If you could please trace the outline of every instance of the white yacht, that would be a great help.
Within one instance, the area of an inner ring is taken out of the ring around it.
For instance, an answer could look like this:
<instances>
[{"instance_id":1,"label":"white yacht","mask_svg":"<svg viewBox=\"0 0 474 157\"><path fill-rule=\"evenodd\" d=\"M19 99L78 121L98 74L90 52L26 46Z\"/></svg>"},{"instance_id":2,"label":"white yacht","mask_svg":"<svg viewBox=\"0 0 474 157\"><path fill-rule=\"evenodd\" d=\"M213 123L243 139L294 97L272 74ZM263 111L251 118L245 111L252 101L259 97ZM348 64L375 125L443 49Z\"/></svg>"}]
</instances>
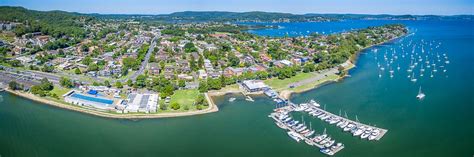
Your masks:
<instances>
[{"instance_id":1,"label":"white yacht","mask_svg":"<svg viewBox=\"0 0 474 157\"><path fill-rule=\"evenodd\" d=\"M420 85L418 96L417 94L416 98L421 100L422 99L426 96L425 95L421 90L421 86Z\"/></svg>"},{"instance_id":2,"label":"white yacht","mask_svg":"<svg viewBox=\"0 0 474 157\"><path fill-rule=\"evenodd\" d=\"M414 73L412 73L411 81L414 82L418 81L417 80L414 75Z\"/></svg>"},{"instance_id":3,"label":"white yacht","mask_svg":"<svg viewBox=\"0 0 474 157\"><path fill-rule=\"evenodd\" d=\"M312 99L313 100L310 100L309 104L315 106L316 107L320 107L320 104L316 102L316 101Z\"/></svg>"},{"instance_id":4,"label":"white yacht","mask_svg":"<svg viewBox=\"0 0 474 157\"><path fill-rule=\"evenodd\" d=\"M299 134L295 132L291 131L289 131L288 134L289 136L298 142L302 139L301 138Z\"/></svg>"}]
</instances>

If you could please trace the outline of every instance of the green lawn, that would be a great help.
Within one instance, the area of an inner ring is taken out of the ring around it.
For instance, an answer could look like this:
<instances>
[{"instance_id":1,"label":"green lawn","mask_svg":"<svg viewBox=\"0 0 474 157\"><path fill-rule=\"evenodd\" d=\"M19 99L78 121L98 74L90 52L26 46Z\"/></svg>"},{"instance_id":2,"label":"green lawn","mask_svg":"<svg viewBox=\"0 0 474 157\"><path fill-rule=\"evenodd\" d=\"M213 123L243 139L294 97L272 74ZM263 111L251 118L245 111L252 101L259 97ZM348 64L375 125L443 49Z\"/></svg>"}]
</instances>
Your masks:
<instances>
[{"instance_id":1,"label":"green lawn","mask_svg":"<svg viewBox=\"0 0 474 157\"><path fill-rule=\"evenodd\" d=\"M319 85L327 81L333 81L339 78L339 76L337 75L330 75L325 78L317 81L316 81L306 84L293 88L292 91L297 92L307 91L308 90L314 88L314 87Z\"/></svg>"},{"instance_id":2,"label":"green lawn","mask_svg":"<svg viewBox=\"0 0 474 157\"><path fill-rule=\"evenodd\" d=\"M0 39L6 41L10 43L13 43L15 41L14 36L15 38L15 34L10 32L3 32L1 33L0 34Z\"/></svg>"},{"instance_id":3,"label":"green lawn","mask_svg":"<svg viewBox=\"0 0 474 157\"><path fill-rule=\"evenodd\" d=\"M198 95L199 95L199 91L196 89L190 89L188 90L178 90L174 91L174 93L171 97L170 104L176 102L181 105L182 108L185 105L189 105L189 106L193 105L194 102Z\"/></svg>"},{"instance_id":4,"label":"green lawn","mask_svg":"<svg viewBox=\"0 0 474 157\"><path fill-rule=\"evenodd\" d=\"M268 85L274 89L278 91L288 88L288 86L292 83L307 79L312 77L313 75L314 77L314 73L299 73L294 76L290 78L287 78L283 80L276 78L269 79L264 81L264 83Z\"/></svg>"},{"instance_id":5,"label":"green lawn","mask_svg":"<svg viewBox=\"0 0 474 157\"><path fill-rule=\"evenodd\" d=\"M51 93L55 93L56 94L59 96L61 96L65 94L66 93L72 89L65 88L58 86L54 86L54 88L51 92Z\"/></svg>"}]
</instances>

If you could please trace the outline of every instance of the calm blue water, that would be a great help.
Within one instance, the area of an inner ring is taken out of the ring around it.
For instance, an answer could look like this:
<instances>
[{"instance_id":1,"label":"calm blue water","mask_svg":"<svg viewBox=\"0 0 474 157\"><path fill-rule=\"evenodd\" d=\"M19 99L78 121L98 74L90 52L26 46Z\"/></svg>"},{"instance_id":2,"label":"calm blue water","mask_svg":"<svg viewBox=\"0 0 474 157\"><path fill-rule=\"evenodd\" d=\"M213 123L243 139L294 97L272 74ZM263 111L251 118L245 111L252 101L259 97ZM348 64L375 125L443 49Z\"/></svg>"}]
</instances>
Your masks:
<instances>
[{"instance_id":1,"label":"calm blue water","mask_svg":"<svg viewBox=\"0 0 474 157\"><path fill-rule=\"evenodd\" d=\"M329 133L338 140L346 144L347 148L338 155L347 156L472 156L474 152L474 95L473 91L474 83L474 21L345 21L344 22L320 23L289 23L279 24L285 28L270 30L255 30L251 32L259 35L280 36L284 35L288 32L299 32L303 35L316 31L335 32L356 28L381 25L391 23L400 23L405 24L413 35L364 51L360 56L356 68L350 71L352 77L340 82L328 85L315 90L293 96L292 101L297 102L303 102L313 98L326 105L326 109L334 113L347 112L350 118L355 119L356 114L361 122L376 125L389 130L386 136L377 142L368 142L341 132L336 128L322 123L317 120L312 124L320 129L327 128ZM406 46L410 43L415 43L415 63L419 56L424 60L410 72L406 72L411 63L412 46ZM427 97L421 101L415 98L420 86ZM427 68L426 60L436 64L438 72L430 72L435 68ZM391 65L386 65L394 56L398 56ZM421 64L424 64L424 75L420 76ZM411 82L410 74L416 77L416 82ZM444 53L448 58L450 64L445 64ZM394 70L393 77L390 77L390 67ZM380 64L386 69L382 71L376 64ZM420 45L424 45L425 52L423 54ZM441 42L439 48L434 46ZM437 61L437 53L441 59ZM301 35L298 33L292 34L288 35ZM396 68L400 64L400 71ZM388 61L383 58L385 54ZM401 57L406 54L405 58ZM433 73L433 77L429 76Z\"/></svg>"}]
</instances>

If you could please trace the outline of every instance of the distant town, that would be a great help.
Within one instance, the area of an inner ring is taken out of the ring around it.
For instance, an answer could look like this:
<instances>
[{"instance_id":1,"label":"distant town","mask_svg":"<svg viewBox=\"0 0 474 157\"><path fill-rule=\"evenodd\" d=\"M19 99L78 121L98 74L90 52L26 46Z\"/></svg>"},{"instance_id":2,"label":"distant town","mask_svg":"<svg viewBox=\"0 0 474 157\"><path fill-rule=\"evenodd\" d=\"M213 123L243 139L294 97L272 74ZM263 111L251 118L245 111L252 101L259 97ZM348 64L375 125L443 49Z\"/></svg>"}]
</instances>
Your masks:
<instances>
[{"instance_id":1,"label":"distant town","mask_svg":"<svg viewBox=\"0 0 474 157\"><path fill-rule=\"evenodd\" d=\"M308 90L326 81L336 80L345 76L359 52L365 48L390 41L407 33L407 27L397 24L374 27L327 35L314 33L308 36L290 37L266 37L250 34L246 30L259 28L227 22L169 23L150 20L105 18L61 12L41 12L12 7L1 7L0 28L0 79L4 88L13 93L61 107L108 117L154 117L161 114L174 115L198 114L217 111L217 107L213 104L211 96L233 92L241 92L245 94L268 93L282 103L286 102L290 93Z\"/></svg>"}]
</instances>

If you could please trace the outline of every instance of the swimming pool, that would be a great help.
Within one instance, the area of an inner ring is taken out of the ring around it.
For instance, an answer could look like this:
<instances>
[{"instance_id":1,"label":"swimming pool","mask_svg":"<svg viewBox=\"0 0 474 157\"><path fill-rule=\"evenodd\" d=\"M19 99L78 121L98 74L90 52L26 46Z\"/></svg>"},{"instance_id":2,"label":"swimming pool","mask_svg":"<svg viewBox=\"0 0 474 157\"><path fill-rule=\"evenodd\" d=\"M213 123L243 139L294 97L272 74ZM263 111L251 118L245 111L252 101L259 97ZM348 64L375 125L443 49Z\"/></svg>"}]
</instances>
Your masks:
<instances>
[{"instance_id":1,"label":"swimming pool","mask_svg":"<svg viewBox=\"0 0 474 157\"><path fill-rule=\"evenodd\" d=\"M104 104L111 105L113 104L113 100L112 100L101 98L88 96L84 95L75 93L71 95L71 97L85 100L95 102Z\"/></svg>"}]
</instances>

